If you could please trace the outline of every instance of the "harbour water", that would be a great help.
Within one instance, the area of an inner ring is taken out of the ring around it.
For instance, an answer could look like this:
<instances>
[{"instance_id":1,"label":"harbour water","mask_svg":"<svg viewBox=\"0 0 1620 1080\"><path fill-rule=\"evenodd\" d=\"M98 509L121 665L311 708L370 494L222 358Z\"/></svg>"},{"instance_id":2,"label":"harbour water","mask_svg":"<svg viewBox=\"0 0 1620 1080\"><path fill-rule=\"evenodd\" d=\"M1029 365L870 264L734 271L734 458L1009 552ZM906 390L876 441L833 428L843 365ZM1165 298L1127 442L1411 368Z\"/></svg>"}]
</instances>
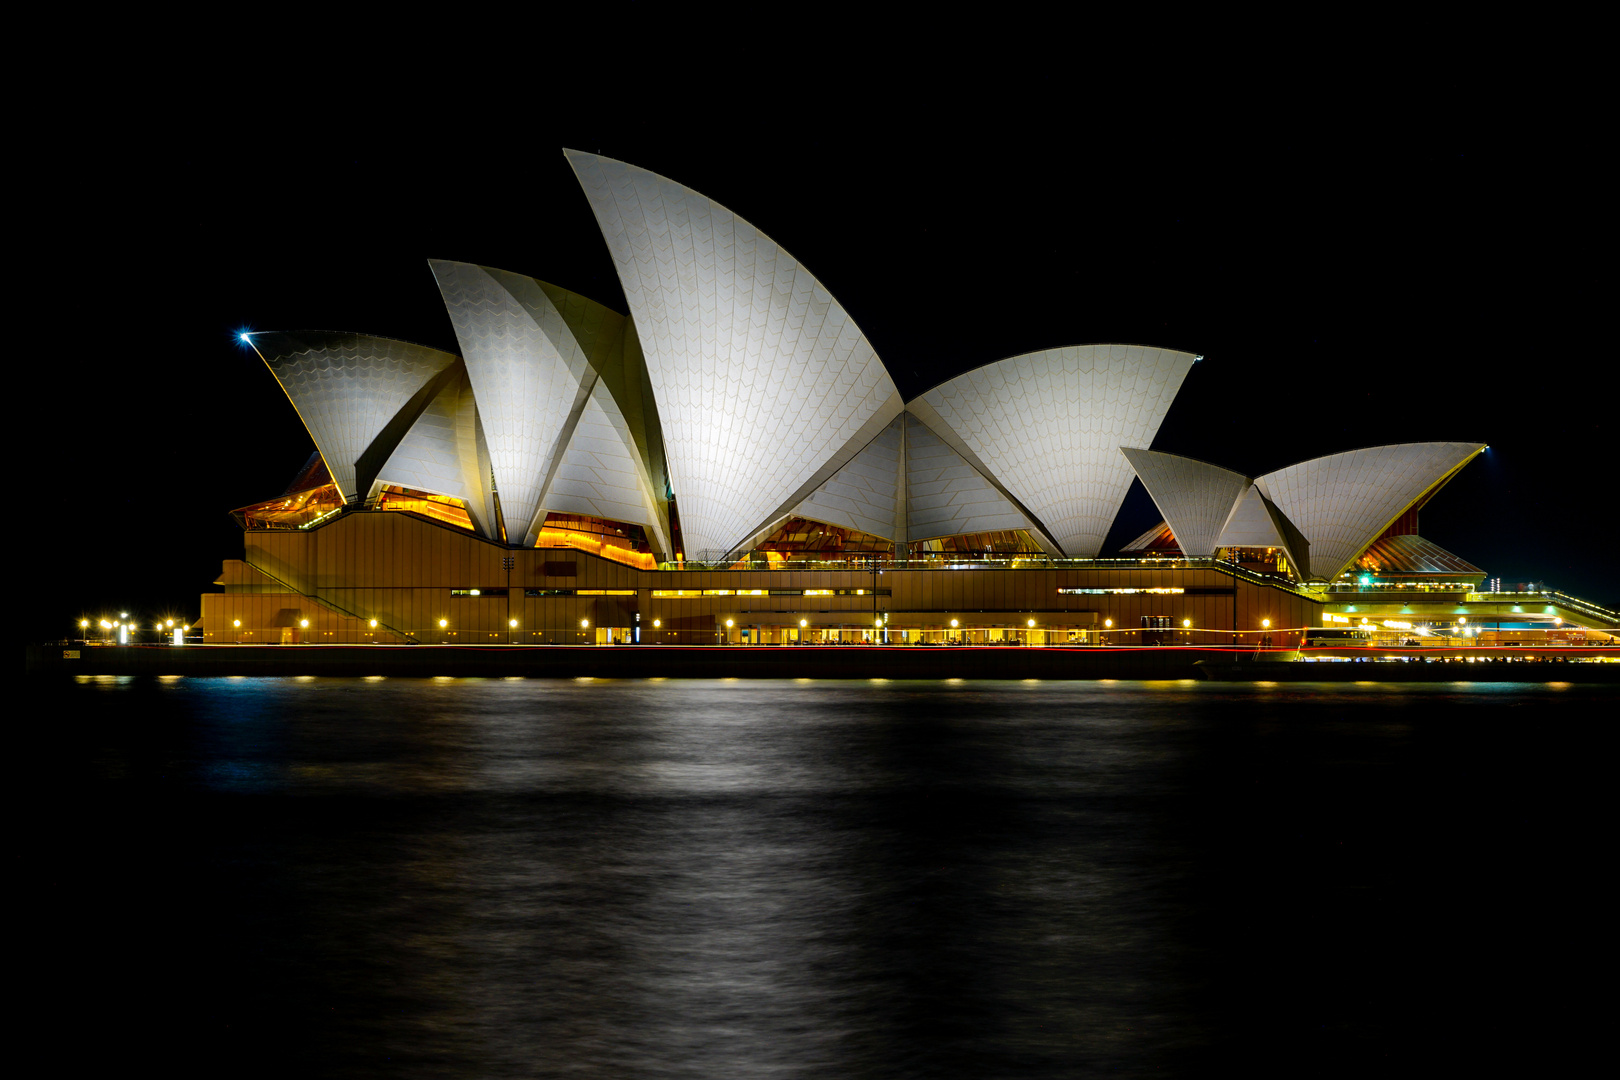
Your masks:
<instances>
[{"instance_id":1,"label":"harbour water","mask_svg":"<svg viewBox=\"0 0 1620 1080\"><path fill-rule=\"evenodd\" d=\"M170 1075L701 1077L1201 1076L1224 1066L1251 1075L1370 1075L1522 1060L1543 1072L1577 1050L1600 1011L1574 978L1594 951L1609 853L1607 739L1620 697L1611 687L1558 684L1324 685L1178 682L408 679L82 677L28 682L29 719L17 744L21 887L29 894L31 982L41 1023L63 1026L83 1055L161 1063Z\"/></svg>"}]
</instances>

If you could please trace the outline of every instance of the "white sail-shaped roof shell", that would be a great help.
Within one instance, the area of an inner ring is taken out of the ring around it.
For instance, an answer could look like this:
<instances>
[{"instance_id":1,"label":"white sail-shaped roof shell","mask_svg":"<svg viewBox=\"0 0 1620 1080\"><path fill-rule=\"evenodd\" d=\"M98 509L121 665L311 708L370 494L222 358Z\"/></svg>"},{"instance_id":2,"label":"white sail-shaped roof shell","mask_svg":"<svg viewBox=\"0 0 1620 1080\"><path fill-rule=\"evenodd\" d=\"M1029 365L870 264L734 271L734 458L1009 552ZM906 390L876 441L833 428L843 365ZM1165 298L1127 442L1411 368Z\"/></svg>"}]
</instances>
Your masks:
<instances>
[{"instance_id":1,"label":"white sail-shaped roof shell","mask_svg":"<svg viewBox=\"0 0 1620 1080\"><path fill-rule=\"evenodd\" d=\"M1159 508L1185 558L1209 559L1219 545L1219 538L1239 498L1251 483L1249 477L1198 460L1144 449L1126 447L1121 450Z\"/></svg>"},{"instance_id":2,"label":"white sail-shaped roof shell","mask_svg":"<svg viewBox=\"0 0 1620 1080\"><path fill-rule=\"evenodd\" d=\"M907 406L984 470L995 483L1035 518L1038 526L1070 557L1096 557L1135 475L1119 448L1149 445L1196 356L1190 353L1133 345L1089 345L1047 350L1013 357L970 371L932 389Z\"/></svg>"},{"instance_id":3,"label":"white sail-shaped roof shell","mask_svg":"<svg viewBox=\"0 0 1620 1080\"><path fill-rule=\"evenodd\" d=\"M905 416L906 433L907 528L910 542L968 533L1029 529L1033 524L994 484L916 416L908 412Z\"/></svg>"},{"instance_id":4,"label":"white sail-shaped roof shell","mask_svg":"<svg viewBox=\"0 0 1620 1080\"><path fill-rule=\"evenodd\" d=\"M349 333L311 332L300 333L260 332L246 336L283 387L318 448L330 474L347 502L359 497L356 465L417 393L458 360L454 355L401 341Z\"/></svg>"},{"instance_id":5,"label":"white sail-shaped roof shell","mask_svg":"<svg viewBox=\"0 0 1620 1080\"><path fill-rule=\"evenodd\" d=\"M1254 484L1309 539L1311 576L1331 581L1351 565L1354 559L1406 510L1442 484L1485 447L1481 443L1433 442L1383 446L1331 455L1293 465L1258 478Z\"/></svg>"},{"instance_id":6,"label":"white sail-shaped roof shell","mask_svg":"<svg viewBox=\"0 0 1620 1080\"><path fill-rule=\"evenodd\" d=\"M431 260L432 267L458 339L478 403L508 543L533 545L543 518L542 495L559 462L572 426L583 410L596 377L586 354L549 296L534 279L498 270L451 261Z\"/></svg>"},{"instance_id":7,"label":"white sail-shaped roof shell","mask_svg":"<svg viewBox=\"0 0 1620 1080\"><path fill-rule=\"evenodd\" d=\"M896 540L897 510L901 497L902 418L898 417L832 477L792 510L793 515L882 537L892 542Z\"/></svg>"},{"instance_id":8,"label":"white sail-shaped roof shell","mask_svg":"<svg viewBox=\"0 0 1620 1080\"><path fill-rule=\"evenodd\" d=\"M380 470L376 482L424 491L461 500L465 505L477 531L488 538L495 535L492 529L493 507L488 495L489 457L479 422L471 382L463 369L439 391L413 423Z\"/></svg>"},{"instance_id":9,"label":"white sail-shaped roof shell","mask_svg":"<svg viewBox=\"0 0 1620 1080\"><path fill-rule=\"evenodd\" d=\"M898 392L865 336L831 294L791 256L746 221L701 194L649 171L601 156L566 151L609 246L638 334L664 435L669 479L676 495L685 548L694 557L732 550L805 499L878 434L902 410Z\"/></svg>"},{"instance_id":10,"label":"white sail-shaped roof shell","mask_svg":"<svg viewBox=\"0 0 1620 1080\"><path fill-rule=\"evenodd\" d=\"M628 426L605 381L597 380L572 432L558 468L543 497L543 510L564 513L573 513L641 525L647 529L657 550L668 554L670 547L655 509L656 499L644 464L640 461Z\"/></svg>"}]
</instances>

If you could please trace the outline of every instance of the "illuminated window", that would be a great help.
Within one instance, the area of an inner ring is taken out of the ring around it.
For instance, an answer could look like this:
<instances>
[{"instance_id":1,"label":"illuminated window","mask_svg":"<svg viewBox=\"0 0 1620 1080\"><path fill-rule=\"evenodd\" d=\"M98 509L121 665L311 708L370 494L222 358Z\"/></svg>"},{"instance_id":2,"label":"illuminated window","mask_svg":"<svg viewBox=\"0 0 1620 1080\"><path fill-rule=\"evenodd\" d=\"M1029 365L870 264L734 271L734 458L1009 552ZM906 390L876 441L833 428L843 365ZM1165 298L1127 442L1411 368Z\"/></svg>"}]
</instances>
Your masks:
<instances>
[{"instance_id":1,"label":"illuminated window","mask_svg":"<svg viewBox=\"0 0 1620 1080\"><path fill-rule=\"evenodd\" d=\"M469 531L473 531L473 524L462 500L397 486L384 486L373 507L378 510L416 513L436 521Z\"/></svg>"},{"instance_id":2,"label":"illuminated window","mask_svg":"<svg viewBox=\"0 0 1620 1080\"><path fill-rule=\"evenodd\" d=\"M652 570L658 567L646 540L644 531L640 526L582 515L549 513L536 541L536 548L565 548L583 551L638 569Z\"/></svg>"},{"instance_id":3,"label":"illuminated window","mask_svg":"<svg viewBox=\"0 0 1620 1080\"><path fill-rule=\"evenodd\" d=\"M507 598L508 590L502 586L498 588L485 588L451 589L451 597L490 598Z\"/></svg>"},{"instance_id":4,"label":"illuminated window","mask_svg":"<svg viewBox=\"0 0 1620 1080\"><path fill-rule=\"evenodd\" d=\"M704 591L694 589L654 589L651 594L655 598L692 598L702 596Z\"/></svg>"},{"instance_id":5,"label":"illuminated window","mask_svg":"<svg viewBox=\"0 0 1620 1080\"><path fill-rule=\"evenodd\" d=\"M337 513L345 506L342 496L335 484L327 483L322 485L237 509L231 512L242 529L249 530L305 529Z\"/></svg>"},{"instance_id":6,"label":"illuminated window","mask_svg":"<svg viewBox=\"0 0 1620 1080\"><path fill-rule=\"evenodd\" d=\"M1185 590L1179 587L1122 588L1072 588L1064 587L1057 590L1060 595L1133 595L1140 594L1163 595L1176 595L1183 594Z\"/></svg>"}]
</instances>

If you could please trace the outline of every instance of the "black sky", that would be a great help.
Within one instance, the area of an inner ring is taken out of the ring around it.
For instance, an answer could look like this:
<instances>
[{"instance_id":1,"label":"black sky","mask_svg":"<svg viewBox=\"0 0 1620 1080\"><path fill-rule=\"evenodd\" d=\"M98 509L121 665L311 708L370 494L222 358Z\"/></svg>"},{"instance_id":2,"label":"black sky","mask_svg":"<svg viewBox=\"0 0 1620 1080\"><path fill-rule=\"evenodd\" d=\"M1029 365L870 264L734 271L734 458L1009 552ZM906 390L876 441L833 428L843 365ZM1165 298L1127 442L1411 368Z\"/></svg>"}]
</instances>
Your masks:
<instances>
[{"instance_id":1,"label":"black sky","mask_svg":"<svg viewBox=\"0 0 1620 1080\"><path fill-rule=\"evenodd\" d=\"M1492 446L1423 511L1422 534L1507 580L1540 580L1612 606L1620 597L1601 547L1612 516L1614 349L1597 325L1613 290L1595 258L1610 227L1595 143L1526 109L1445 87L1407 101L1279 92L1263 100L1191 92L1169 103L1102 101L1088 85L1049 74L1000 83L940 81L810 97L775 113L719 103L695 126L672 119L692 110L596 97L579 108L402 104L381 96L255 100L250 119L119 113L83 136L64 130L36 206L51 241L33 254L44 312L34 390L48 416L54 516L30 533L43 574L34 608L61 622L111 609L197 613L198 595L242 545L228 509L279 493L313 446L264 365L232 340L237 329L351 329L456 350L426 259L452 257L533 275L626 310L608 253L560 148L594 150L654 170L706 194L755 224L814 272L858 321L907 397L981 363L1040 348L1122 340L1202 353L1153 445L1256 475L1319 454L1404 440L1481 440ZM1158 519L1138 487L1120 515L1114 546Z\"/></svg>"}]
</instances>

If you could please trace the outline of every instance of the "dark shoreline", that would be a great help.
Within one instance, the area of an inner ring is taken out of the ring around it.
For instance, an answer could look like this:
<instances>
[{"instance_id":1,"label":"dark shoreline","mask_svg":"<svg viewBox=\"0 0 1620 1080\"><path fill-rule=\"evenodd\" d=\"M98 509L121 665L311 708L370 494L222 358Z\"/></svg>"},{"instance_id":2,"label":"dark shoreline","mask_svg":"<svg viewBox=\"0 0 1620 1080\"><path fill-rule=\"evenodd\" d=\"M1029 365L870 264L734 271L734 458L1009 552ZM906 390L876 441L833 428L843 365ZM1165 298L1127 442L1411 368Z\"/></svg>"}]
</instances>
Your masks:
<instances>
[{"instance_id":1,"label":"dark shoreline","mask_svg":"<svg viewBox=\"0 0 1620 1080\"><path fill-rule=\"evenodd\" d=\"M822 646L818 647L603 646L211 646L178 648L167 646L30 646L27 651L27 673L46 675L321 676L617 678L1166 679L1198 678L1225 681L1351 682L1443 682L1468 681L1620 683L1620 664L1541 661L1414 662L1362 661L1343 663L1310 663L1281 659L1255 659L1253 651L1190 647L1084 648Z\"/></svg>"}]
</instances>

